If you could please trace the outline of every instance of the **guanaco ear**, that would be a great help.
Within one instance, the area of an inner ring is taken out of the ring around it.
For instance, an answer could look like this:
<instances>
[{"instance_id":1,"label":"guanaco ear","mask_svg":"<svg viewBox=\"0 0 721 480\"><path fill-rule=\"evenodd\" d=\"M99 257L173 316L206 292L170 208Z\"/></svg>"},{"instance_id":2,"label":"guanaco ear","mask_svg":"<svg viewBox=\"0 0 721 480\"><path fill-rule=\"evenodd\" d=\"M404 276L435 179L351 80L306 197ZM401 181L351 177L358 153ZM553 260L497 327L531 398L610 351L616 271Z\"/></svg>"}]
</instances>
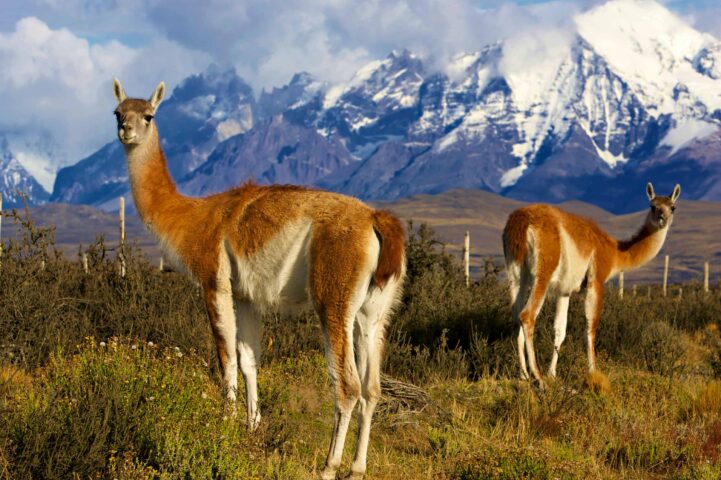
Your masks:
<instances>
[{"instance_id":1,"label":"guanaco ear","mask_svg":"<svg viewBox=\"0 0 721 480\"><path fill-rule=\"evenodd\" d=\"M119 80L116 78L114 78L113 83L113 87L114 95L119 104L123 102L127 97L121 85Z\"/></svg>"},{"instance_id":2,"label":"guanaco ear","mask_svg":"<svg viewBox=\"0 0 721 480\"><path fill-rule=\"evenodd\" d=\"M156 111L159 105L163 99L165 90L165 85L163 81L161 81L151 96L149 101L154 111Z\"/></svg>"},{"instance_id":3,"label":"guanaco ear","mask_svg":"<svg viewBox=\"0 0 721 480\"><path fill-rule=\"evenodd\" d=\"M656 196L651 182L650 181L647 185L646 190L647 195L650 201L652 201L655 197Z\"/></svg>"},{"instance_id":4,"label":"guanaco ear","mask_svg":"<svg viewBox=\"0 0 721 480\"><path fill-rule=\"evenodd\" d=\"M681 189L680 184L677 184L675 187L671 196L671 200L674 204L676 201L679 197L681 193Z\"/></svg>"}]
</instances>

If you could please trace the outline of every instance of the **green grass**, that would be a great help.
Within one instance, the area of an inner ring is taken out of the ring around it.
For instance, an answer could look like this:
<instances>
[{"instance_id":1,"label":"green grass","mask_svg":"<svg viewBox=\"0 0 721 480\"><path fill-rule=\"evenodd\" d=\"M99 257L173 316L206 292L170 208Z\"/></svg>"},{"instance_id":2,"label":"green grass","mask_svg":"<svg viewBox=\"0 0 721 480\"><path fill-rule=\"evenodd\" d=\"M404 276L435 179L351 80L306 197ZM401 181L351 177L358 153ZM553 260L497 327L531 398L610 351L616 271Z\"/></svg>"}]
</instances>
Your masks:
<instances>
[{"instance_id":1,"label":"green grass","mask_svg":"<svg viewBox=\"0 0 721 480\"><path fill-rule=\"evenodd\" d=\"M322 354L315 353L272 363L261 370L260 382L263 425L252 435L245 431L242 405L236 415L222 399L220 388L201 357L169 346L150 346L112 338L103 346L88 338L74 354L54 353L46 366L30 372L5 367L0 386L0 446L0 476L7 478L312 478L323 463L331 429L333 400ZM419 412L381 406L375 422L369 457L369 478L431 479L644 478L718 478L721 473L721 413L711 391L719 384L694 375L670 383L668 377L620 366L608 366L614 389L604 397L583 388L583 374L573 374L553 383L543 395L520 380L484 377L475 382L463 379L430 382L426 387L432 401ZM344 465L349 465L354 435L350 433Z\"/></svg>"}]
</instances>

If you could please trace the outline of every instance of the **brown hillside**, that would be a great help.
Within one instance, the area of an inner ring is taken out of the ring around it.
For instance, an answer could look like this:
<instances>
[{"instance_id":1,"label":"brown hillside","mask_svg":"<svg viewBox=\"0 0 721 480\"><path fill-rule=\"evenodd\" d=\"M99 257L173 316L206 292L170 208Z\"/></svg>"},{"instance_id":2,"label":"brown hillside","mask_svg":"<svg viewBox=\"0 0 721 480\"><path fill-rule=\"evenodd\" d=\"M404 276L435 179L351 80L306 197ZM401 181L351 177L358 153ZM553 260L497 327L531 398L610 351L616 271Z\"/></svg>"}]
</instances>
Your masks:
<instances>
[{"instance_id":1,"label":"brown hillside","mask_svg":"<svg viewBox=\"0 0 721 480\"><path fill-rule=\"evenodd\" d=\"M478 275L485 258L492 257L500 265L502 252L501 233L507 217L512 211L525 203L484 191L459 189L436 195L418 195L392 202L378 202L374 205L392 210L403 219L412 219L416 225L424 221L433 227L450 252L460 254L464 232L470 230L473 273ZM671 282L701 280L704 260L711 262L711 282L721 280L721 203L684 200L682 196L667 243L659 256L643 268L626 274L627 287L637 283L660 283L663 266L663 255L669 254L671 258ZM80 205L51 204L32 208L33 218L38 225L56 225L56 241L68 255L76 255L80 243L87 245L99 234L103 234L110 245L117 244L119 233L117 214L104 212L92 207ZM646 212L617 216L592 205L572 200L558 206L568 211L592 218L614 235L621 237L630 237L640 225ZM135 215L128 215L126 229L128 241L137 244L153 261L158 259L160 252L155 241ZM5 220L4 236L11 230Z\"/></svg>"}]
</instances>

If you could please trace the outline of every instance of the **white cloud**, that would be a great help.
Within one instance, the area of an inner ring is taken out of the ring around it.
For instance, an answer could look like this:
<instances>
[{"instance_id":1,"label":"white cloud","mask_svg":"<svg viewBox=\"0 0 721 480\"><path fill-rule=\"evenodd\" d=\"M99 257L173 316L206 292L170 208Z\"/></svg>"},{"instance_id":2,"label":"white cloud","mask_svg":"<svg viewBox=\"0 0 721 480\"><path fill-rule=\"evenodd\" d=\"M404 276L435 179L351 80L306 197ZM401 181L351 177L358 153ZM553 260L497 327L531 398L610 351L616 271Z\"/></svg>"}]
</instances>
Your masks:
<instances>
[{"instance_id":1,"label":"white cloud","mask_svg":"<svg viewBox=\"0 0 721 480\"><path fill-rule=\"evenodd\" d=\"M122 66L122 62L131 60L135 52L117 42L112 42L107 45L95 45L91 47L85 39L79 38L66 29L52 30L42 21L33 17L28 17L17 22L15 31L5 35L0 33L0 61L4 67L0 72L0 91L10 91L50 79L65 87L81 92L85 90L93 81L96 74L106 74L109 68L115 70Z\"/></svg>"},{"instance_id":2,"label":"white cloud","mask_svg":"<svg viewBox=\"0 0 721 480\"><path fill-rule=\"evenodd\" d=\"M432 65L441 69L453 55L463 51L475 51L486 44L541 25L554 26L567 23L572 14L591 1L556 1L521 7L511 2L479 2L475 0L369 0L361 3L350 0L260 1L213 0L201 3L194 0L178 0L174 2L155 2L148 8L148 18L165 36L187 47L209 52L221 63L234 64L247 81L256 88L285 84L296 71L304 70L331 82L348 80L355 70L369 61L384 57L391 51L407 48L425 58ZM493 3L493 8L481 8Z\"/></svg>"},{"instance_id":3,"label":"white cloud","mask_svg":"<svg viewBox=\"0 0 721 480\"><path fill-rule=\"evenodd\" d=\"M534 97L542 92L547 92L549 87L556 78L560 64L568 58L574 34L571 30L557 28L555 29L529 31L510 38L504 45L504 54L499 66L500 71L510 84L515 100L523 108L527 108L541 99Z\"/></svg>"},{"instance_id":4,"label":"white cloud","mask_svg":"<svg viewBox=\"0 0 721 480\"><path fill-rule=\"evenodd\" d=\"M205 67L209 58L166 40L158 40L144 48L132 48L115 40L94 44L66 29L52 29L44 22L33 16L18 20L12 32L0 34L0 66L0 132L21 133L53 137L64 154L58 156L71 164L113 138L114 123L111 114L114 104L111 87L112 77L117 76L123 79L129 93L141 96L149 95L160 79L164 79L171 85L184 77ZM54 170L59 165L36 165L42 161L37 152L20 151L18 156L34 163L29 169ZM49 180L45 175L42 180L46 187Z\"/></svg>"}]
</instances>

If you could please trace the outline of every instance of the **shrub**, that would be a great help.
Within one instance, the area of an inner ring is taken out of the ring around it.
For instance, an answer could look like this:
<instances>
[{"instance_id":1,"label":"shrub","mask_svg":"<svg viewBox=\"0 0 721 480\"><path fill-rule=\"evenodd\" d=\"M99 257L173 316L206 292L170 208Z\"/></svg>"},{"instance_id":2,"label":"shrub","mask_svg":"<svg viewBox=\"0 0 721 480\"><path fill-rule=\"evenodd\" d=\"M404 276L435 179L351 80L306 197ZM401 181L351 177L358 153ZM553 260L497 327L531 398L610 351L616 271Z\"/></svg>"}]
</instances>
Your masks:
<instances>
[{"instance_id":1,"label":"shrub","mask_svg":"<svg viewBox=\"0 0 721 480\"><path fill-rule=\"evenodd\" d=\"M679 332L665 322L653 322L642 331L638 348L644 367L649 371L666 376L671 376L678 369L684 350L680 340Z\"/></svg>"},{"instance_id":2,"label":"shrub","mask_svg":"<svg viewBox=\"0 0 721 480\"><path fill-rule=\"evenodd\" d=\"M721 417L721 381L715 380L710 382L703 388L694 402L694 409L700 414Z\"/></svg>"}]
</instances>

